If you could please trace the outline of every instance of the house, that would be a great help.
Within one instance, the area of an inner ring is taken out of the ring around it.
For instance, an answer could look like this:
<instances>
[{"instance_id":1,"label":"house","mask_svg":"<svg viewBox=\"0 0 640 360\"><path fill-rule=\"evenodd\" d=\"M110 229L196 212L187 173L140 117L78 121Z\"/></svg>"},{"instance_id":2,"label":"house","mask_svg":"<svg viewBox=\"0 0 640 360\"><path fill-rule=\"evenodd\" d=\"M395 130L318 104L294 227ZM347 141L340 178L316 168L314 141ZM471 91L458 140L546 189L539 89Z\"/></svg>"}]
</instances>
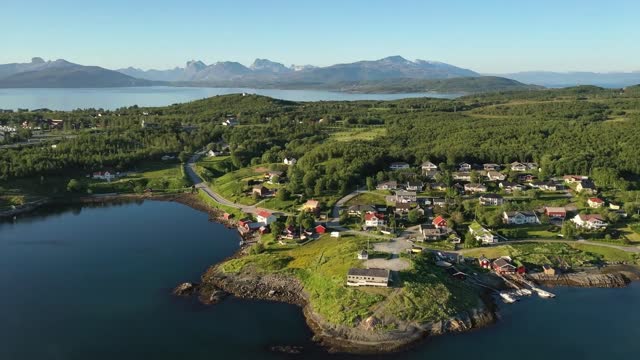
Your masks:
<instances>
[{"instance_id":1,"label":"house","mask_svg":"<svg viewBox=\"0 0 640 360\"><path fill-rule=\"evenodd\" d=\"M483 170L488 171L499 171L501 167L500 166L500 165L492 163L486 163L484 164L483 165Z\"/></svg>"},{"instance_id":2,"label":"house","mask_svg":"<svg viewBox=\"0 0 640 360\"><path fill-rule=\"evenodd\" d=\"M282 180L283 172L281 171L270 171L266 173L265 173L264 177L271 183L278 183Z\"/></svg>"},{"instance_id":3,"label":"house","mask_svg":"<svg viewBox=\"0 0 640 360\"><path fill-rule=\"evenodd\" d=\"M395 213L400 215L408 213L411 209L411 204L409 203L401 203L399 202L395 204L395 209L394 211Z\"/></svg>"},{"instance_id":4,"label":"house","mask_svg":"<svg viewBox=\"0 0 640 360\"><path fill-rule=\"evenodd\" d=\"M477 222L474 222L469 225L469 231L475 238L477 240L482 242L482 244L490 244L498 242L498 238L488 230L483 227Z\"/></svg>"},{"instance_id":5,"label":"house","mask_svg":"<svg viewBox=\"0 0 640 360\"><path fill-rule=\"evenodd\" d=\"M486 206L499 206L503 204L505 199L501 196L497 194L484 194L479 197L479 201L481 205Z\"/></svg>"},{"instance_id":6,"label":"house","mask_svg":"<svg viewBox=\"0 0 640 360\"><path fill-rule=\"evenodd\" d=\"M396 204L399 203L415 203L417 200L417 193L414 191L397 190L395 196L394 196Z\"/></svg>"},{"instance_id":7,"label":"house","mask_svg":"<svg viewBox=\"0 0 640 360\"><path fill-rule=\"evenodd\" d=\"M407 163L403 162L393 162L389 167L390 170L400 170L409 169L410 167L411 166Z\"/></svg>"},{"instance_id":8,"label":"house","mask_svg":"<svg viewBox=\"0 0 640 360\"><path fill-rule=\"evenodd\" d=\"M390 270L384 269L377 269L375 268L367 269L352 268L348 270L347 277L347 286L371 286L388 287L390 280Z\"/></svg>"},{"instance_id":9,"label":"house","mask_svg":"<svg viewBox=\"0 0 640 360\"><path fill-rule=\"evenodd\" d=\"M478 192L485 192L487 191L487 187L485 185L477 183L470 183L464 185L464 190L467 192L475 193Z\"/></svg>"},{"instance_id":10,"label":"house","mask_svg":"<svg viewBox=\"0 0 640 360\"><path fill-rule=\"evenodd\" d=\"M438 170L438 166L433 163L429 161L426 161L421 164L421 169L423 173L426 171L436 171Z\"/></svg>"},{"instance_id":11,"label":"house","mask_svg":"<svg viewBox=\"0 0 640 360\"><path fill-rule=\"evenodd\" d=\"M437 228L445 228L447 227L447 223L446 219L439 215L432 221L432 225L436 227Z\"/></svg>"},{"instance_id":12,"label":"house","mask_svg":"<svg viewBox=\"0 0 640 360\"><path fill-rule=\"evenodd\" d=\"M363 214L363 213L372 212L377 212L377 208L375 206L371 205L353 205L348 208L348 214L354 216L359 216Z\"/></svg>"},{"instance_id":13,"label":"house","mask_svg":"<svg viewBox=\"0 0 640 360\"><path fill-rule=\"evenodd\" d=\"M546 275L555 276L556 274L556 270L550 265L547 264L543 265L543 273Z\"/></svg>"},{"instance_id":14,"label":"house","mask_svg":"<svg viewBox=\"0 0 640 360\"><path fill-rule=\"evenodd\" d=\"M527 171L528 169L527 165L523 163L518 162L514 162L510 164L510 167L511 171L515 171L520 172Z\"/></svg>"},{"instance_id":15,"label":"house","mask_svg":"<svg viewBox=\"0 0 640 360\"><path fill-rule=\"evenodd\" d=\"M119 176L118 175L109 171L98 171L100 172L95 172L91 175L93 179L101 180L105 180L109 182L117 178Z\"/></svg>"},{"instance_id":16,"label":"house","mask_svg":"<svg viewBox=\"0 0 640 360\"><path fill-rule=\"evenodd\" d=\"M536 178L537 177L531 174L521 174L519 175L518 176L518 181L521 182L531 182L535 180Z\"/></svg>"},{"instance_id":17,"label":"house","mask_svg":"<svg viewBox=\"0 0 640 360\"><path fill-rule=\"evenodd\" d=\"M269 212L264 210L261 210L256 213L256 216L257 222L265 225L269 225L274 222L277 221L277 217L273 214Z\"/></svg>"},{"instance_id":18,"label":"house","mask_svg":"<svg viewBox=\"0 0 640 360\"><path fill-rule=\"evenodd\" d=\"M395 190L398 188L397 181L387 181L385 182L379 183L376 187L377 190Z\"/></svg>"},{"instance_id":19,"label":"house","mask_svg":"<svg viewBox=\"0 0 640 360\"><path fill-rule=\"evenodd\" d=\"M505 224L515 225L532 224L539 224L539 219L534 211L511 211L509 212L503 212L503 220Z\"/></svg>"},{"instance_id":20,"label":"house","mask_svg":"<svg viewBox=\"0 0 640 360\"><path fill-rule=\"evenodd\" d=\"M368 253L367 251L363 249L364 250L359 251L357 255L357 258L360 260L368 260Z\"/></svg>"},{"instance_id":21,"label":"house","mask_svg":"<svg viewBox=\"0 0 640 360\"><path fill-rule=\"evenodd\" d=\"M458 164L458 171L463 172L470 172L472 169L472 165L468 163L463 162L463 163Z\"/></svg>"},{"instance_id":22,"label":"house","mask_svg":"<svg viewBox=\"0 0 640 360\"><path fill-rule=\"evenodd\" d=\"M285 157L283 161L284 164L287 165L295 165L297 163L297 159L296 159L292 157Z\"/></svg>"},{"instance_id":23,"label":"house","mask_svg":"<svg viewBox=\"0 0 640 360\"><path fill-rule=\"evenodd\" d=\"M213 150L208 150L210 151L207 151L206 155L209 157L214 157L219 156L223 153L221 152L217 152Z\"/></svg>"},{"instance_id":24,"label":"house","mask_svg":"<svg viewBox=\"0 0 640 360\"><path fill-rule=\"evenodd\" d=\"M500 257L492 262L492 267L495 272L499 274L511 274L516 272L516 267L510 263L510 258L506 257Z\"/></svg>"},{"instance_id":25,"label":"house","mask_svg":"<svg viewBox=\"0 0 640 360\"><path fill-rule=\"evenodd\" d=\"M590 208L599 208L603 206L604 206L604 200L601 199L596 197L592 197L587 200L587 203Z\"/></svg>"},{"instance_id":26,"label":"house","mask_svg":"<svg viewBox=\"0 0 640 360\"><path fill-rule=\"evenodd\" d=\"M490 182L491 181L503 181L506 179L506 175L494 170L490 170L488 171L487 171L486 175Z\"/></svg>"},{"instance_id":27,"label":"house","mask_svg":"<svg viewBox=\"0 0 640 360\"><path fill-rule=\"evenodd\" d=\"M538 170L539 168L537 163L533 162L527 162L523 164L527 167L528 170Z\"/></svg>"},{"instance_id":28,"label":"house","mask_svg":"<svg viewBox=\"0 0 640 360\"><path fill-rule=\"evenodd\" d=\"M424 183L419 181L408 181L406 184L406 190L411 191L415 191L420 192L422 191L424 187Z\"/></svg>"},{"instance_id":29,"label":"house","mask_svg":"<svg viewBox=\"0 0 640 360\"><path fill-rule=\"evenodd\" d=\"M428 224L420 224L420 233L421 231L423 241L437 241L442 239L447 233L445 229L436 227L436 226Z\"/></svg>"},{"instance_id":30,"label":"house","mask_svg":"<svg viewBox=\"0 0 640 360\"><path fill-rule=\"evenodd\" d=\"M554 182L534 182L529 185L533 188L536 188L545 191L553 191L564 190L564 186L558 184Z\"/></svg>"},{"instance_id":31,"label":"house","mask_svg":"<svg viewBox=\"0 0 640 360\"><path fill-rule=\"evenodd\" d=\"M564 219L566 216L566 209L563 207L545 207L544 211L546 215L550 218L560 219Z\"/></svg>"},{"instance_id":32,"label":"house","mask_svg":"<svg viewBox=\"0 0 640 360\"><path fill-rule=\"evenodd\" d=\"M491 264L490 260L483 255L478 258L478 262L480 267L485 269L489 269L491 268Z\"/></svg>"},{"instance_id":33,"label":"house","mask_svg":"<svg viewBox=\"0 0 640 360\"><path fill-rule=\"evenodd\" d=\"M224 121L222 123L223 126L227 126L231 127L239 125L239 123L235 118L231 117L232 118L228 118Z\"/></svg>"},{"instance_id":34,"label":"house","mask_svg":"<svg viewBox=\"0 0 640 360\"><path fill-rule=\"evenodd\" d=\"M319 223L314 229L317 234L325 234L327 230L328 229L324 226L320 224Z\"/></svg>"},{"instance_id":35,"label":"house","mask_svg":"<svg viewBox=\"0 0 640 360\"><path fill-rule=\"evenodd\" d=\"M333 238L340 238L340 232L336 231L334 231L330 233L330 237Z\"/></svg>"},{"instance_id":36,"label":"house","mask_svg":"<svg viewBox=\"0 0 640 360\"><path fill-rule=\"evenodd\" d=\"M584 179L580 181L576 187L576 191L580 193L584 192L585 193L592 194L596 194L597 190L595 184L592 180L588 179Z\"/></svg>"},{"instance_id":37,"label":"house","mask_svg":"<svg viewBox=\"0 0 640 360\"><path fill-rule=\"evenodd\" d=\"M376 227L383 226L385 223L384 218L384 214L379 213L375 212L369 212L365 214L365 227Z\"/></svg>"},{"instance_id":38,"label":"house","mask_svg":"<svg viewBox=\"0 0 640 360\"><path fill-rule=\"evenodd\" d=\"M300 210L309 212L318 213L320 210L320 205L319 201L311 199L305 202Z\"/></svg>"},{"instance_id":39,"label":"house","mask_svg":"<svg viewBox=\"0 0 640 360\"><path fill-rule=\"evenodd\" d=\"M504 181L499 183L499 187L502 189L507 193L511 193L517 191L521 191L526 190L524 186L520 184L511 182Z\"/></svg>"},{"instance_id":40,"label":"house","mask_svg":"<svg viewBox=\"0 0 640 360\"><path fill-rule=\"evenodd\" d=\"M257 185L259 186L254 186L252 190L252 194L256 194L260 197L264 197L268 195L270 193L269 189L261 185Z\"/></svg>"},{"instance_id":41,"label":"house","mask_svg":"<svg viewBox=\"0 0 640 360\"><path fill-rule=\"evenodd\" d=\"M460 181L471 181L471 173L469 172L453 172L452 175L453 180Z\"/></svg>"},{"instance_id":42,"label":"house","mask_svg":"<svg viewBox=\"0 0 640 360\"><path fill-rule=\"evenodd\" d=\"M609 203L609 209L612 210L621 210L621 205L612 203Z\"/></svg>"},{"instance_id":43,"label":"house","mask_svg":"<svg viewBox=\"0 0 640 360\"><path fill-rule=\"evenodd\" d=\"M593 230L606 228L608 225L599 214L589 214L587 215L583 214L579 214L570 220L578 227Z\"/></svg>"},{"instance_id":44,"label":"house","mask_svg":"<svg viewBox=\"0 0 640 360\"><path fill-rule=\"evenodd\" d=\"M588 176L578 175L567 175L563 176L564 183L572 184L581 182L582 180L586 180L590 178Z\"/></svg>"},{"instance_id":45,"label":"house","mask_svg":"<svg viewBox=\"0 0 640 360\"><path fill-rule=\"evenodd\" d=\"M447 205L446 199L442 198L434 198L432 201L432 203L434 206L443 207Z\"/></svg>"}]
</instances>

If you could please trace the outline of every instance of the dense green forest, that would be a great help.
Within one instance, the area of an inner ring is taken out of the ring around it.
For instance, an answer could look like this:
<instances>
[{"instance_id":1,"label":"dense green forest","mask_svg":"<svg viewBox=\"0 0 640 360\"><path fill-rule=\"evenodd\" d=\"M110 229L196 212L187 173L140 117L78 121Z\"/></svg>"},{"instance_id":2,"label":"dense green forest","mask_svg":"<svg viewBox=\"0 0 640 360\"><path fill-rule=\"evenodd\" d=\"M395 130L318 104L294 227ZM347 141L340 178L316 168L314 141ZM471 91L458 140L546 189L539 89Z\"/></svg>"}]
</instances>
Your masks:
<instances>
[{"instance_id":1,"label":"dense green forest","mask_svg":"<svg viewBox=\"0 0 640 360\"><path fill-rule=\"evenodd\" d=\"M62 134L69 137L52 143L0 149L0 179L57 174L87 172L109 168L124 170L146 160L155 160L166 154L174 154L184 160L193 152L204 147L217 148L228 143L233 167L238 168L253 164L280 162L286 155L299 158L298 165L289 169L291 192L345 191L370 176L386 177L383 172L391 161L406 161L415 166L426 160L451 167L461 161L507 163L514 161L537 161L545 176L573 173L591 174L595 169L606 169L616 177L633 178L640 174L640 158L637 149L640 139L640 91L635 87L622 90L591 87L577 87L564 89L507 92L468 96L452 100L421 98L392 101L324 102L290 102L253 95L229 95L158 108L86 109L67 112L52 112L45 109L0 114L0 125L20 127L25 122L34 127L40 127L50 135ZM45 119L63 119L63 128L48 131ZM365 138L349 135L352 130L372 129L376 136ZM223 126L222 122L231 117L238 119L240 126Z\"/></svg>"}]
</instances>

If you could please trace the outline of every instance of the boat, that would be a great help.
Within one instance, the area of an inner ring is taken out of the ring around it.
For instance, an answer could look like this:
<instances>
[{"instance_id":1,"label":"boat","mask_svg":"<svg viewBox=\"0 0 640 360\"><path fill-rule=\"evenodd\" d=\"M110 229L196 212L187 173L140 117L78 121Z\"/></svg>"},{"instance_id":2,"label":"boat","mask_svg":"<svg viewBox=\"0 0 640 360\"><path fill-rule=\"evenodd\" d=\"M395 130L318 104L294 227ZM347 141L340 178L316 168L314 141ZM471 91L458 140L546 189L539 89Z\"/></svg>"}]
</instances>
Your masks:
<instances>
[{"instance_id":1,"label":"boat","mask_svg":"<svg viewBox=\"0 0 640 360\"><path fill-rule=\"evenodd\" d=\"M554 298L555 296L555 294L548 292L539 288L534 287L531 289L537 293L539 297L544 298Z\"/></svg>"},{"instance_id":2,"label":"boat","mask_svg":"<svg viewBox=\"0 0 640 360\"><path fill-rule=\"evenodd\" d=\"M532 291L528 289L523 288L515 291L516 294L520 296L529 296L533 294L533 292Z\"/></svg>"},{"instance_id":3,"label":"boat","mask_svg":"<svg viewBox=\"0 0 640 360\"><path fill-rule=\"evenodd\" d=\"M509 294L505 292L500 292L499 295L503 300L506 303L513 303L517 300L514 297Z\"/></svg>"}]
</instances>

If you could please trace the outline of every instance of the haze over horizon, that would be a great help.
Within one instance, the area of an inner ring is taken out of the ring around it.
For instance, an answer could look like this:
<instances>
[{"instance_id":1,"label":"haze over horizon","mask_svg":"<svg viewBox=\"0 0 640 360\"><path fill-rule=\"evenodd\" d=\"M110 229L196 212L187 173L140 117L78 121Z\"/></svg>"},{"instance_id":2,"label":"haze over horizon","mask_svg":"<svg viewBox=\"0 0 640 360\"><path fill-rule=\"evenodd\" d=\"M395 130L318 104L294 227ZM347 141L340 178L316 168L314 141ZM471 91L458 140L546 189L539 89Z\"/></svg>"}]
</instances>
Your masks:
<instances>
[{"instance_id":1,"label":"haze over horizon","mask_svg":"<svg viewBox=\"0 0 640 360\"><path fill-rule=\"evenodd\" d=\"M526 4L495 0L480 3L462 0L447 2L405 0L395 2L391 12L387 1L311 1L303 3L284 0L265 2L250 0L240 3L224 0L213 3L202 1L157 1L143 0L132 3L121 0L89 4L73 0L62 0L55 3L38 0L27 3L13 1L3 4L3 19L0 29L4 34L20 34L6 37L0 63L27 62L34 56L52 60L61 58L77 63L115 69L131 66L144 69L171 69L193 59L210 64L219 61L236 61L248 66L256 58L264 58L286 64L323 66L400 55L410 60L420 59L444 62L483 73L497 74L524 71L559 71L628 72L640 70L640 49L635 42L640 36L640 29L635 24L635 15L640 11L640 3L628 0L596 1L564 1L560 4L547 0Z\"/></svg>"}]
</instances>

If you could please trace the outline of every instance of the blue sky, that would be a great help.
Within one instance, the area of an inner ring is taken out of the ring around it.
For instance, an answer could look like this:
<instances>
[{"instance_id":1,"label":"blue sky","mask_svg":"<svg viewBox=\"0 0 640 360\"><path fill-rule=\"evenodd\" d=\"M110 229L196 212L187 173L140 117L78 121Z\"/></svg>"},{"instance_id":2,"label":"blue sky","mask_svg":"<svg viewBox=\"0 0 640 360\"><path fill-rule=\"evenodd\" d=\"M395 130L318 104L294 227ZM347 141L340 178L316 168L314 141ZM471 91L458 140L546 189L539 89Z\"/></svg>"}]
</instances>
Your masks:
<instances>
[{"instance_id":1,"label":"blue sky","mask_svg":"<svg viewBox=\"0 0 640 360\"><path fill-rule=\"evenodd\" d=\"M3 35L0 63L24 62L35 56L51 59L64 58L77 63L114 68L132 65L143 68L169 68L180 65L193 58L209 63L222 60L238 61L248 65L258 56L287 64L306 64L323 65L396 55L412 59L437 60L487 73L496 73L529 70L554 70L629 71L640 70L640 0L581 1L571 0L452 0L448 1L416 0L237 0L233 1L219 0L83 0L2 0L0 7L0 31Z\"/></svg>"}]
</instances>

